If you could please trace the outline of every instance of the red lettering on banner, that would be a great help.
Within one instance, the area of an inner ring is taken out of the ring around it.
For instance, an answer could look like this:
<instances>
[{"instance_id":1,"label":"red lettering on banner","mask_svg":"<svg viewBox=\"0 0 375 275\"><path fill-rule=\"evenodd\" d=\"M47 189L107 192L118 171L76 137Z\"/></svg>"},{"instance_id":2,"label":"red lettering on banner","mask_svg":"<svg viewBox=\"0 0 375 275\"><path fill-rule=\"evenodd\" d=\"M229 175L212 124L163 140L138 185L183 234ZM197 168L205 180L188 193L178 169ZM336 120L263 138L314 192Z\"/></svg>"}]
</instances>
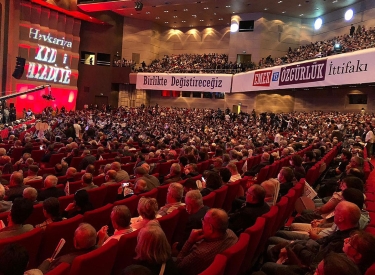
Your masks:
<instances>
[{"instance_id":1,"label":"red lettering on banner","mask_svg":"<svg viewBox=\"0 0 375 275\"><path fill-rule=\"evenodd\" d=\"M254 86L270 86L271 78L272 74L272 70L267 70L269 71L263 71L255 72L254 76L253 85Z\"/></svg>"}]
</instances>

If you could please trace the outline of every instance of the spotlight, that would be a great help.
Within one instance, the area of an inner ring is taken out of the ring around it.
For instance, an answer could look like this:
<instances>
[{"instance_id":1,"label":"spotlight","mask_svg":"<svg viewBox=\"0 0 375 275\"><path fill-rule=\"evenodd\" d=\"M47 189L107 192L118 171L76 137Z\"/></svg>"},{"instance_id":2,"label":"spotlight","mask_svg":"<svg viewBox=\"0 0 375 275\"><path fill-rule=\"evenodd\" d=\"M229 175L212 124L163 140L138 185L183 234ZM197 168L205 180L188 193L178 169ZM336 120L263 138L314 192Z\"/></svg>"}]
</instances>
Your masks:
<instances>
[{"instance_id":1,"label":"spotlight","mask_svg":"<svg viewBox=\"0 0 375 275\"><path fill-rule=\"evenodd\" d=\"M135 10L137 11L141 11L143 8L143 3L140 1L136 1L135 4Z\"/></svg>"}]
</instances>

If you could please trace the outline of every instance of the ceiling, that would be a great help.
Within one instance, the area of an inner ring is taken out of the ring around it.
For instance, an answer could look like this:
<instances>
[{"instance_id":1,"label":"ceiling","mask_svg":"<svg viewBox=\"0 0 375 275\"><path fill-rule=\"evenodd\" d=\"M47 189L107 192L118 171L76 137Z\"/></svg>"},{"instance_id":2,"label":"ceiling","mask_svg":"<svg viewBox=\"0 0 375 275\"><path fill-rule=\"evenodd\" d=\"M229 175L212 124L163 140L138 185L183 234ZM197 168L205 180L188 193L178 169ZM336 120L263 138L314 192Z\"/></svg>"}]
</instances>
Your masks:
<instances>
[{"instance_id":1,"label":"ceiling","mask_svg":"<svg viewBox=\"0 0 375 275\"><path fill-rule=\"evenodd\" d=\"M250 13L263 12L301 18L315 18L336 10L349 6L355 3L361 2L361 0L259 0L167 0L142 0L143 6L142 11L135 11L135 0L112 1L98 2L98 0L90 1L81 0L77 6L85 12L94 12L111 10L125 17L129 17L144 20L151 21L170 28L197 27L202 26L230 25L231 15Z\"/></svg>"}]
</instances>

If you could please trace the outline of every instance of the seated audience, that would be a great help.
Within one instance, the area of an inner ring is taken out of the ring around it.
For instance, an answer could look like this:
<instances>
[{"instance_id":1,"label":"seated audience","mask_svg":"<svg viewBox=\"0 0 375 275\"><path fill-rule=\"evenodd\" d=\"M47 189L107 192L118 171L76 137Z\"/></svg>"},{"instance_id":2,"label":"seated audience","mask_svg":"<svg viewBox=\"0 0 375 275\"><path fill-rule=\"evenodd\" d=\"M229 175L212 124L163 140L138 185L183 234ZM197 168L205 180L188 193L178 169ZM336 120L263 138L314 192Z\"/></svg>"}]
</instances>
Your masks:
<instances>
[{"instance_id":1,"label":"seated audience","mask_svg":"<svg viewBox=\"0 0 375 275\"><path fill-rule=\"evenodd\" d=\"M85 189L79 189L74 195L74 202L69 204L65 209L63 215L64 217L69 218L73 217L79 214L83 214L87 211L93 210L93 207L89 199L89 195Z\"/></svg>"},{"instance_id":2,"label":"seated audience","mask_svg":"<svg viewBox=\"0 0 375 275\"><path fill-rule=\"evenodd\" d=\"M13 203L11 210L8 216L8 225L4 228L0 229L0 239L3 239L16 236L31 231L34 227L29 224L24 224L29 217L33 211L33 203L29 200L22 198L16 198Z\"/></svg>"},{"instance_id":3,"label":"seated audience","mask_svg":"<svg viewBox=\"0 0 375 275\"><path fill-rule=\"evenodd\" d=\"M166 205L160 208L158 212L159 215L162 216L169 214L180 207L186 205L180 201L183 199L183 186L179 183L171 183L168 189L167 194L166 201Z\"/></svg>"},{"instance_id":4,"label":"seated audience","mask_svg":"<svg viewBox=\"0 0 375 275\"><path fill-rule=\"evenodd\" d=\"M193 229L188 239L185 243L176 260L179 271L186 275L194 275L198 274L207 268L213 261L215 256L236 243L238 239L234 233L228 227L228 217L225 211L218 209L210 209L205 215L202 221L202 229Z\"/></svg>"},{"instance_id":5,"label":"seated audience","mask_svg":"<svg viewBox=\"0 0 375 275\"><path fill-rule=\"evenodd\" d=\"M113 207L112 211L110 216L112 225L115 230L113 235L112 236L108 236L108 226L103 226L98 232L98 246L100 246L104 245L109 241L113 239L118 240L125 234L127 234L133 232L133 228L130 225L131 215L130 211L127 206L123 205L118 205Z\"/></svg>"},{"instance_id":6,"label":"seated audience","mask_svg":"<svg viewBox=\"0 0 375 275\"><path fill-rule=\"evenodd\" d=\"M0 186L0 213L10 211L10 210L12 206L12 202L10 201L6 201L4 200L5 194L5 189L3 185L1 183Z\"/></svg>"},{"instance_id":7,"label":"seated audience","mask_svg":"<svg viewBox=\"0 0 375 275\"><path fill-rule=\"evenodd\" d=\"M140 229L146 226L149 222L154 220L157 222L159 222L155 219L161 215L157 215L158 207L158 206L157 202L155 198L151 198L141 197L139 201L137 209L139 214L139 217L132 218L131 221L131 227L135 230Z\"/></svg>"},{"instance_id":8,"label":"seated audience","mask_svg":"<svg viewBox=\"0 0 375 275\"><path fill-rule=\"evenodd\" d=\"M28 187L24 189L23 194L23 198L30 200L34 205L39 203L37 199L38 195L38 191L34 188L32 187Z\"/></svg>"},{"instance_id":9,"label":"seated audience","mask_svg":"<svg viewBox=\"0 0 375 275\"><path fill-rule=\"evenodd\" d=\"M44 230L47 226L49 224L53 222L55 222L62 221L62 217L60 213L60 205L59 200L55 197L49 197L43 201L43 214L46 219L43 223L39 224L38 224L34 227L38 227Z\"/></svg>"},{"instance_id":10,"label":"seated audience","mask_svg":"<svg viewBox=\"0 0 375 275\"><path fill-rule=\"evenodd\" d=\"M44 181L44 189L39 191L38 198L39 201L43 201L48 198L50 197L54 197L57 198L63 196L65 196L65 194L64 190L61 189L56 187L58 182L58 181L57 177L53 175L50 175L46 177Z\"/></svg>"},{"instance_id":11,"label":"seated audience","mask_svg":"<svg viewBox=\"0 0 375 275\"><path fill-rule=\"evenodd\" d=\"M96 249L96 242L97 236L96 231L90 224L86 223L81 223L75 231L74 236L74 243L75 251L58 257L55 259L47 259L38 267L45 275L49 271L54 269L61 263L67 263L72 264L73 260L78 256L85 254Z\"/></svg>"}]
</instances>

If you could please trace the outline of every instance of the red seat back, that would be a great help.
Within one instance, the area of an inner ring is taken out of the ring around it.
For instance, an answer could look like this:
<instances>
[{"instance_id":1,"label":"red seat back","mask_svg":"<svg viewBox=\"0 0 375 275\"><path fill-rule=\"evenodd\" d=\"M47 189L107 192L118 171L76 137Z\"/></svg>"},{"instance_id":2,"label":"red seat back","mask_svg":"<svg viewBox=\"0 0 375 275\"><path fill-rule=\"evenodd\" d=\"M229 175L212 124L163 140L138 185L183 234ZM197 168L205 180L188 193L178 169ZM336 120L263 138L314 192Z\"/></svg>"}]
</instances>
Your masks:
<instances>
[{"instance_id":1,"label":"red seat back","mask_svg":"<svg viewBox=\"0 0 375 275\"><path fill-rule=\"evenodd\" d=\"M157 200L159 208L165 205L166 201L166 198L169 186L170 186L170 184L166 184L157 187L158 191L157 196Z\"/></svg>"},{"instance_id":2,"label":"red seat back","mask_svg":"<svg viewBox=\"0 0 375 275\"><path fill-rule=\"evenodd\" d=\"M115 184L109 184L107 187L107 191L106 196L104 202L104 204L110 203L114 203L118 194L118 190L121 185L121 183L117 183Z\"/></svg>"},{"instance_id":3,"label":"red seat back","mask_svg":"<svg viewBox=\"0 0 375 275\"><path fill-rule=\"evenodd\" d=\"M217 254L214 259L214 260L210 266L206 269L197 275L224 275L224 273L226 268L227 260L226 256L225 256L221 254Z\"/></svg>"},{"instance_id":4,"label":"red seat back","mask_svg":"<svg viewBox=\"0 0 375 275\"><path fill-rule=\"evenodd\" d=\"M120 239L118 243L118 249L117 254L115 258L115 261L112 274L114 275L118 275L122 274L122 270L126 267L130 265L135 263L134 256L135 258L135 248L137 244L137 238L139 231L140 230L136 230L136 231L123 235Z\"/></svg>"},{"instance_id":5,"label":"red seat back","mask_svg":"<svg viewBox=\"0 0 375 275\"><path fill-rule=\"evenodd\" d=\"M29 185L34 188L38 190L43 188L44 186L43 179L39 179L41 180L31 180L26 183L26 185Z\"/></svg>"},{"instance_id":6,"label":"red seat back","mask_svg":"<svg viewBox=\"0 0 375 275\"><path fill-rule=\"evenodd\" d=\"M228 186L222 186L222 187L216 190L214 190L215 195L216 194L215 198L215 202L213 207L216 208L222 208L227 194L228 188Z\"/></svg>"},{"instance_id":7,"label":"red seat back","mask_svg":"<svg viewBox=\"0 0 375 275\"><path fill-rule=\"evenodd\" d=\"M80 157L73 157L70 164L70 167L73 167L77 169L79 168L79 165L82 160L85 157L78 156Z\"/></svg>"},{"instance_id":8,"label":"red seat back","mask_svg":"<svg viewBox=\"0 0 375 275\"><path fill-rule=\"evenodd\" d=\"M107 185L106 187L105 185L98 188L94 188L89 190L87 190L88 196L89 194L89 199L92 204L94 208L94 209L103 206L104 201L106 196L107 190Z\"/></svg>"},{"instance_id":9,"label":"red seat back","mask_svg":"<svg viewBox=\"0 0 375 275\"><path fill-rule=\"evenodd\" d=\"M58 199L60 203L60 213L61 213L65 210L68 205L74 201L74 194L71 195L65 196L63 196L58 198Z\"/></svg>"},{"instance_id":10,"label":"red seat back","mask_svg":"<svg viewBox=\"0 0 375 275\"><path fill-rule=\"evenodd\" d=\"M27 251L29 255L29 260L28 269L35 268L38 266L37 263L37 257L40 245L41 239L42 241L43 230L39 228L35 228L35 229L17 236L6 238L4 239L0 239L0 251L7 245L12 243L16 243L19 244L24 247Z\"/></svg>"},{"instance_id":11,"label":"red seat back","mask_svg":"<svg viewBox=\"0 0 375 275\"><path fill-rule=\"evenodd\" d=\"M46 275L68 275L70 271L70 264L64 262L62 263L61 263L55 268L45 274Z\"/></svg>"},{"instance_id":12,"label":"red seat back","mask_svg":"<svg viewBox=\"0 0 375 275\"><path fill-rule=\"evenodd\" d=\"M262 235L264 230L266 220L262 217L258 217L254 225L246 229L244 233L249 234L250 238L250 240L245 257L245 259L242 263L240 271L240 274L245 274L252 268L252 264L254 260L255 252L256 252Z\"/></svg>"},{"instance_id":13,"label":"red seat back","mask_svg":"<svg viewBox=\"0 0 375 275\"><path fill-rule=\"evenodd\" d=\"M33 207L33 211L32 213L26 221L25 224L31 224L34 226L41 223L45 221L46 218L44 217L43 210L43 204L41 203L37 204L36 203Z\"/></svg>"},{"instance_id":14,"label":"red seat back","mask_svg":"<svg viewBox=\"0 0 375 275\"><path fill-rule=\"evenodd\" d=\"M105 175L99 175L101 176L97 176L93 178L93 183L98 186L101 186L104 182L105 184Z\"/></svg>"},{"instance_id":15,"label":"red seat back","mask_svg":"<svg viewBox=\"0 0 375 275\"><path fill-rule=\"evenodd\" d=\"M250 237L248 234L242 233L239 238L237 243L220 253L221 254L227 257L227 264L225 270L224 275L238 274L245 256L250 239Z\"/></svg>"},{"instance_id":16,"label":"red seat back","mask_svg":"<svg viewBox=\"0 0 375 275\"><path fill-rule=\"evenodd\" d=\"M109 242L99 248L87 253L77 257L74 259L71 266L70 275L94 274L107 275L111 275L112 268L116 258L113 256L117 254L118 246L118 240L110 240Z\"/></svg>"},{"instance_id":17,"label":"red seat back","mask_svg":"<svg viewBox=\"0 0 375 275\"><path fill-rule=\"evenodd\" d=\"M64 238L66 242L64 246L60 252L60 256L66 254L74 250L74 246L73 241L74 233L77 228L79 224L83 222L83 217L84 216L80 215L75 216L75 217L58 222L54 222L50 224L48 224L45 230L43 238L41 243L38 257L39 263L46 259L51 257L53 252L58 244L61 238Z\"/></svg>"},{"instance_id":18,"label":"red seat back","mask_svg":"<svg viewBox=\"0 0 375 275\"><path fill-rule=\"evenodd\" d=\"M157 188L153 188L153 189L149 191L138 195L140 198L143 197L153 198L157 199L157 194L158 190Z\"/></svg>"},{"instance_id":19,"label":"red seat back","mask_svg":"<svg viewBox=\"0 0 375 275\"><path fill-rule=\"evenodd\" d=\"M91 224L96 230L96 232L100 230L102 226L107 225L109 224L110 220L110 216L113 206L112 204L108 204L106 205L101 207L84 213L84 222Z\"/></svg>"},{"instance_id":20,"label":"red seat back","mask_svg":"<svg viewBox=\"0 0 375 275\"><path fill-rule=\"evenodd\" d=\"M177 209L166 215L160 218L158 218L159 223L165 234L169 243L172 245L172 240L174 232L177 226L177 224L179 220L180 211Z\"/></svg>"},{"instance_id":21,"label":"red seat back","mask_svg":"<svg viewBox=\"0 0 375 275\"><path fill-rule=\"evenodd\" d=\"M73 194L80 189L84 188L83 187L83 183L82 180L79 180L77 181L66 183L69 184L69 194Z\"/></svg>"},{"instance_id":22,"label":"red seat back","mask_svg":"<svg viewBox=\"0 0 375 275\"><path fill-rule=\"evenodd\" d=\"M37 150L32 150L31 153L31 158L33 158L34 162L39 163L40 163L42 159L45 154L45 151L43 150L39 150L39 149Z\"/></svg>"},{"instance_id":23,"label":"red seat back","mask_svg":"<svg viewBox=\"0 0 375 275\"><path fill-rule=\"evenodd\" d=\"M226 197L223 205L223 209L227 212L229 212L230 211L232 206L232 202L236 197L238 193L240 186L241 180L238 180L238 181L231 183L227 184L228 188Z\"/></svg>"},{"instance_id":24,"label":"red seat back","mask_svg":"<svg viewBox=\"0 0 375 275\"><path fill-rule=\"evenodd\" d=\"M275 232L280 229L282 228L285 223L286 219L284 219L285 215L285 213L287 210L288 205L288 201L289 201L287 197L283 196L280 200L276 205L278 208L278 213L277 218L275 222L274 230Z\"/></svg>"},{"instance_id":25,"label":"red seat back","mask_svg":"<svg viewBox=\"0 0 375 275\"><path fill-rule=\"evenodd\" d=\"M126 205L129 209L132 217L136 215L137 211L138 201L139 203L140 196L136 195L133 195L129 197L122 200L116 201L114 203L115 207L117 205Z\"/></svg>"},{"instance_id":26,"label":"red seat back","mask_svg":"<svg viewBox=\"0 0 375 275\"><path fill-rule=\"evenodd\" d=\"M53 167L56 165L54 164L60 163L62 159L65 155L64 153L61 153L57 154L52 154L50 159L47 165L47 167Z\"/></svg>"},{"instance_id":27,"label":"red seat back","mask_svg":"<svg viewBox=\"0 0 375 275\"><path fill-rule=\"evenodd\" d=\"M211 208L213 208L214 207L216 194L213 190L212 192L211 192L207 195L203 197L203 204Z\"/></svg>"}]
</instances>

